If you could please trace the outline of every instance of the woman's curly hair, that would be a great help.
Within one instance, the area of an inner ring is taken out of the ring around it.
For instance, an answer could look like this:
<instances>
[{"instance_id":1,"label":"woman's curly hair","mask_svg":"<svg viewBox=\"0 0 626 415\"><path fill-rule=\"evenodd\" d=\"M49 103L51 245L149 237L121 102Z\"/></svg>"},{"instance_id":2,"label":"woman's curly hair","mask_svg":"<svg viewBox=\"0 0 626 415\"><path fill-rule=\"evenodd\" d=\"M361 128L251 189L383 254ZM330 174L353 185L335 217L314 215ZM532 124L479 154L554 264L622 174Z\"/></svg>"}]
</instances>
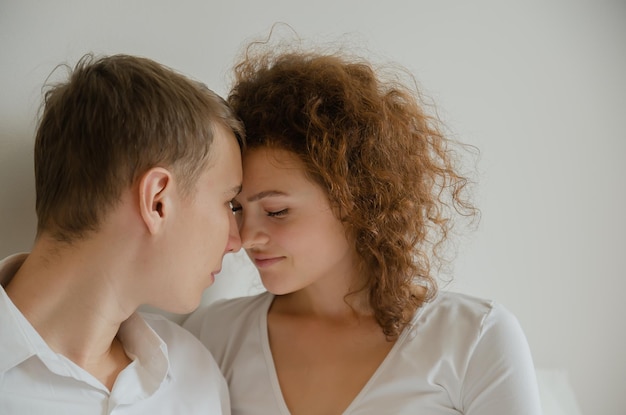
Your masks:
<instances>
[{"instance_id":1,"label":"woman's curly hair","mask_svg":"<svg viewBox=\"0 0 626 415\"><path fill-rule=\"evenodd\" d=\"M396 338L411 320L416 309L435 295L437 290L433 261L440 263L443 258L439 248L447 238L452 225L450 219L455 211L466 216L476 215L477 211L464 195L468 180L456 170L454 153L449 149L452 141L443 136L439 120L424 113L418 92L395 79L384 80L367 61L338 53L300 52L296 51L280 52L266 49L253 53L250 48L235 69L235 83L228 100L245 125L248 150L265 147L285 149L296 154L304 163L308 176L324 189L343 222L361 260L360 271L365 277L365 285L375 317L387 338Z\"/></svg>"}]
</instances>

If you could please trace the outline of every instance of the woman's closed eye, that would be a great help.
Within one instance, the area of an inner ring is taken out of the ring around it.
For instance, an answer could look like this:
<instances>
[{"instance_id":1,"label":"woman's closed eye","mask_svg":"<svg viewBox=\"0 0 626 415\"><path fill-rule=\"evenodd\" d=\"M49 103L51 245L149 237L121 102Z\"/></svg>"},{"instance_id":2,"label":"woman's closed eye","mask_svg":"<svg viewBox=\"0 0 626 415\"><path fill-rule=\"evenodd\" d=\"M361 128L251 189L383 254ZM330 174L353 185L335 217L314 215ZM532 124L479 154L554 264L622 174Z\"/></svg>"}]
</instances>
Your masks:
<instances>
[{"instance_id":1,"label":"woman's closed eye","mask_svg":"<svg viewBox=\"0 0 626 415\"><path fill-rule=\"evenodd\" d=\"M267 216L272 217L281 217L285 216L288 212L288 209L281 209L283 210L275 211L267 211Z\"/></svg>"}]
</instances>

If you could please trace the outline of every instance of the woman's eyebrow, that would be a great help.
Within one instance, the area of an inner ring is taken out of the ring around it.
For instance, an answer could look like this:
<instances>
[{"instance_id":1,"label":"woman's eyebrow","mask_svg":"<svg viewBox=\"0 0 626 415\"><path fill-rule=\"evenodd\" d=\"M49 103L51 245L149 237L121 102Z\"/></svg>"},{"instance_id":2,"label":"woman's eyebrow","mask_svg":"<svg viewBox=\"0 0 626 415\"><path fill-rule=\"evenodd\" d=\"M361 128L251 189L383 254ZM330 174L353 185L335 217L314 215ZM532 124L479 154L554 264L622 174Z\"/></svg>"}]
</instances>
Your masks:
<instances>
[{"instance_id":1,"label":"woman's eyebrow","mask_svg":"<svg viewBox=\"0 0 626 415\"><path fill-rule=\"evenodd\" d=\"M266 190L268 191L263 191L249 197L247 199L248 202L253 202L267 197L278 196L285 196L288 194L286 193L281 191L275 190Z\"/></svg>"}]
</instances>

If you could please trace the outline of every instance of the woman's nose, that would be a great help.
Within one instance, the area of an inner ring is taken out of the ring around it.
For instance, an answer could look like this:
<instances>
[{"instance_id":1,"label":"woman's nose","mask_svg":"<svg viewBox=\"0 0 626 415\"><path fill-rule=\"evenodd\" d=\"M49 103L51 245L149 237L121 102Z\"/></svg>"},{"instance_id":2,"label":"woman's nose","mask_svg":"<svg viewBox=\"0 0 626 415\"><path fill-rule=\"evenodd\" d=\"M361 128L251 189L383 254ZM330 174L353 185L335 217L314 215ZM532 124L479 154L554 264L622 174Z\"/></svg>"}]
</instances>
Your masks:
<instances>
[{"instance_id":1,"label":"woman's nose","mask_svg":"<svg viewBox=\"0 0 626 415\"><path fill-rule=\"evenodd\" d=\"M239 220L239 232L243 248L247 250L252 248L261 246L265 244L269 241L269 234L265 228L258 219L255 219L244 213L241 213Z\"/></svg>"}]
</instances>

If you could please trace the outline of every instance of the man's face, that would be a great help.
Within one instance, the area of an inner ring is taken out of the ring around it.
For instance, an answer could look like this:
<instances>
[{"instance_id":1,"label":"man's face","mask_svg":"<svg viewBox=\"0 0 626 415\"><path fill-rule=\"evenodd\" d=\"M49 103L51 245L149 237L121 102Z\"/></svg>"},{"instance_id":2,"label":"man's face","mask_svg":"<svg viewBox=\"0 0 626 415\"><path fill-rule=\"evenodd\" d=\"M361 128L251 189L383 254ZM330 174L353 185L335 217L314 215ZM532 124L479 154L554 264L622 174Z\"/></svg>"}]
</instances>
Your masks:
<instances>
[{"instance_id":1,"label":"man's face","mask_svg":"<svg viewBox=\"0 0 626 415\"><path fill-rule=\"evenodd\" d=\"M171 258L168 262L172 264L169 274L163 275L165 286L169 288L165 298L166 304L158 306L172 312L183 313L193 311L200 303L202 292L214 282L215 276L221 270L224 253L239 251L241 243L232 208L231 202L241 189L242 172L240 147L233 133L221 127L217 126L208 165L197 181L189 196L179 198L176 202L177 210L173 221L168 226L167 255Z\"/></svg>"}]
</instances>

